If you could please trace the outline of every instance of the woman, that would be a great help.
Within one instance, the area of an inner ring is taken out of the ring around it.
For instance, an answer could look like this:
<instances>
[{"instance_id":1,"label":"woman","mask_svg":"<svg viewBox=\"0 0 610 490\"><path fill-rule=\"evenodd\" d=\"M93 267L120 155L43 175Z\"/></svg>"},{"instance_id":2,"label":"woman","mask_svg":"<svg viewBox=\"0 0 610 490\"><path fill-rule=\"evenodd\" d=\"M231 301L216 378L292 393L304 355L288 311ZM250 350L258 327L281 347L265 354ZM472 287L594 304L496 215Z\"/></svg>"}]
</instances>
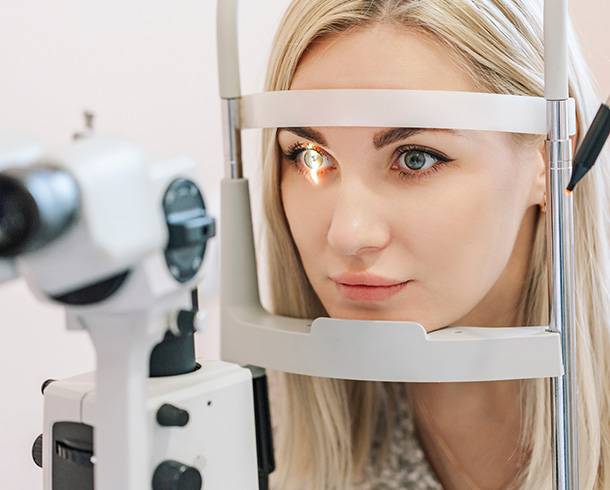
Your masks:
<instances>
[{"instance_id":1,"label":"woman","mask_svg":"<svg viewBox=\"0 0 610 490\"><path fill-rule=\"evenodd\" d=\"M264 135L264 195L274 313L290 316L414 320L430 331L453 325L478 326L548 325L545 235L545 184L544 137L480 131L388 131L381 128L332 128L267 129ZM551 489L550 387L548 379L478 383L374 383L282 375L273 403L277 435L275 487L279 489L533 489ZM293 0L278 30L269 66L266 90L349 88L381 88L466 91L543 96L542 2L509 0ZM610 489L610 245L609 241L610 177L606 154L574 193L581 489ZM599 103L574 37L570 34L570 96L576 99L578 128L587 128ZM577 146L583 130L572 141Z\"/></svg>"}]
</instances>

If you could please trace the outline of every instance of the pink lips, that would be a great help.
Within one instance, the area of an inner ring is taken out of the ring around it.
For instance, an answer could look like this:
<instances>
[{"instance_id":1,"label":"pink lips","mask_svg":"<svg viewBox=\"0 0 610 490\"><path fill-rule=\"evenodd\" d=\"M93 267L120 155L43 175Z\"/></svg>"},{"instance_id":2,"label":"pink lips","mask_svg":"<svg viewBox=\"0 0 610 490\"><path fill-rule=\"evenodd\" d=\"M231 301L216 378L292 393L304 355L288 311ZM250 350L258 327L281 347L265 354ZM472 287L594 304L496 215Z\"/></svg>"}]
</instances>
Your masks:
<instances>
[{"instance_id":1,"label":"pink lips","mask_svg":"<svg viewBox=\"0 0 610 490\"><path fill-rule=\"evenodd\" d=\"M387 299L396 294L404 288L409 281L402 281L394 280L368 273L345 273L330 277L335 283L339 291L348 299L358 301L379 301Z\"/></svg>"}]
</instances>

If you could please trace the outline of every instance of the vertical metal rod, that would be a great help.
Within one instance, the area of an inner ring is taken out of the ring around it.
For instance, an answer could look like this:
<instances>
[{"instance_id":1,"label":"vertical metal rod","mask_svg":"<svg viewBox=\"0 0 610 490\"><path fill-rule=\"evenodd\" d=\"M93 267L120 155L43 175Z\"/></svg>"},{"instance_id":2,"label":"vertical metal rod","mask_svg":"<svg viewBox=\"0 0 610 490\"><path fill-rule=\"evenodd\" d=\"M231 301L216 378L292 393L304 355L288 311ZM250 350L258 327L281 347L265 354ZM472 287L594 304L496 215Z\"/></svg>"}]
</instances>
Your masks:
<instances>
[{"instance_id":1,"label":"vertical metal rod","mask_svg":"<svg viewBox=\"0 0 610 490\"><path fill-rule=\"evenodd\" d=\"M241 90L239 68L239 56L237 27L238 7L238 0L217 0L217 53L219 84L219 91L222 103L222 114L225 163L225 177L231 179L241 179L243 174L241 151L240 114Z\"/></svg>"},{"instance_id":2,"label":"vertical metal rod","mask_svg":"<svg viewBox=\"0 0 610 490\"><path fill-rule=\"evenodd\" d=\"M222 99L223 106L222 110L224 141L225 169L225 177L233 179L239 179L243 177L243 171L241 151L240 114L240 104L241 98Z\"/></svg>"},{"instance_id":3,"label":"vertical metal rod","mask_svg":"<svg viewBox=\"0 0 610 490\"><path fill-rule=\"evenodd\" d=\"M549 283L550 330L560 333L564 366L564 375L552 379L551 386L552 394L553 468L553 489L558 490L577 490L579 478L578 465L578 431L576 359L575 335L576 331L574 285L574 241L573 218L573 197L564 193L571 175L572 148L568 128L568 100L547 100L548 137L547 142L547 153L549 165L547 172L547 243Z\"/></svg>"}]
</instances>

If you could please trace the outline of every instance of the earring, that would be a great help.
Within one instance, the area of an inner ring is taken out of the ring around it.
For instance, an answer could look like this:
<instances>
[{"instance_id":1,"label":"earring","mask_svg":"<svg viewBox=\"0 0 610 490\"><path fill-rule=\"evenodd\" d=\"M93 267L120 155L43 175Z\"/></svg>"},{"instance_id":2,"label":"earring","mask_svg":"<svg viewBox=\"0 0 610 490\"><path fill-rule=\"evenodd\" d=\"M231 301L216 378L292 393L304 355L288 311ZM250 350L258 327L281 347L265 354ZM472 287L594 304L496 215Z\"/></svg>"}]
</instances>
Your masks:
<instances>
[{"instance_id":1,"label":"earring","mask_svg":"<svg viewBox=\"0 0 610 490\"><path fill-rule=\"evenodd\" d=\"M543 203L538 206L540 206L540 210L542 213L546 213L547 203L546 193L544 193L543 199Z\"/></svg>"}]
</instances>

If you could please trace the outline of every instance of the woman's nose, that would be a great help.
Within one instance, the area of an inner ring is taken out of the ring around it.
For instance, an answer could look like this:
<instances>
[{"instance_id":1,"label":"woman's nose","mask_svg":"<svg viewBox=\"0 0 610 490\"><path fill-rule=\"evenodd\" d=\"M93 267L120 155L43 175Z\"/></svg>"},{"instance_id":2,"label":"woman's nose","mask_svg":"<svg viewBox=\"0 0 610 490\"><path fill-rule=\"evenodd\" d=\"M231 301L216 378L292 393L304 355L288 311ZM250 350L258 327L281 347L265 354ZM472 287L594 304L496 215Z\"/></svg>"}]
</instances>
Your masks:
<instances>
[{"instance_id":1,"label":"woman's nose","mask_svg":"<svg viewBox=\"0 0 610 490\"><path fill-rule=\"evenodd\" d=\"M388 225L376 210L375 201L375 196L371 196L369 191L361 187L355 189L342 189L337 197L327 235L327 240L330 246L341 255L356 255L383 249L388 244L390 237L390 231Z\"/></svg>"}]
</instances>

